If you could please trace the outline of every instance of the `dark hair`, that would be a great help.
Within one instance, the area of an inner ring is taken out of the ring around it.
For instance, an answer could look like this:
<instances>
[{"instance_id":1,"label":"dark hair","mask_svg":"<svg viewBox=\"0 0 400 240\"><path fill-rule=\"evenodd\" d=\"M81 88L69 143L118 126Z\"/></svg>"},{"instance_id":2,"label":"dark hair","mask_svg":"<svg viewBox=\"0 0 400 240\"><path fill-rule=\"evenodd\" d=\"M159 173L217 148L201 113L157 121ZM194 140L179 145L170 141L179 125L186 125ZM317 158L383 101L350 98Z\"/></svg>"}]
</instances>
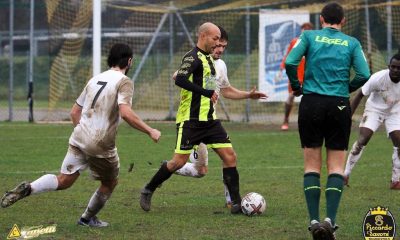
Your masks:
<instances>
[{"instance_id":1,"label":"dark hair","mask_svg":"<svg viewBox=\"0 0 400 240\"><path fill-rule=\"evenodd\" d=\"M109 52L108 59L107 57L107 62L109 67L113 67L117 66L122 69L128 66L128 60L133 57L133 52L131 48L128 45L120 43L117 43L112 46Z\"/></svg>"},{"instance_id":2,"label":"dark hair","mask_svg":"<svg viewBox=\"0 0 400 240\"><path fill-rule=\"evenodd\" d=\"M311 30L315 27L314 26L311 22L305 22L307 23L303 23L301 26L301 29L307 30Z\"/></svg>"},{"instance_id":3,"label":"dark hair","mask_svg":"<svg viewBox=\"0 0 400 240\"><path fill-rule=\"evenodd\" d=\"M326 23L331 24L339 24L342 20L344 17L344 11L342 6L335 2L331 2L333 3L329 3L323 7L321 14L321 15L324 19Z\"/></svg>"},{"instance_id":4,"label":"dark hair","mask_svg":"<svg viewBox=\"0 0 400 240\"><path fill-rule=\"evenodd\" d=\"M400 51L393 56L391 58L389 62L390 65L393 59L400 60Z\"/></svg>"},{"instance_id":5,"label":"dark hair","mask_svg":"<svg viewBox=\"0 0 400 240\"><path fill-rule=\"evenodd\" d=\"M228 41L228 35L226 31L221 26L217 25L221 33L221 35L220 39L223 40Z\"/></svg>"}]
</instances>

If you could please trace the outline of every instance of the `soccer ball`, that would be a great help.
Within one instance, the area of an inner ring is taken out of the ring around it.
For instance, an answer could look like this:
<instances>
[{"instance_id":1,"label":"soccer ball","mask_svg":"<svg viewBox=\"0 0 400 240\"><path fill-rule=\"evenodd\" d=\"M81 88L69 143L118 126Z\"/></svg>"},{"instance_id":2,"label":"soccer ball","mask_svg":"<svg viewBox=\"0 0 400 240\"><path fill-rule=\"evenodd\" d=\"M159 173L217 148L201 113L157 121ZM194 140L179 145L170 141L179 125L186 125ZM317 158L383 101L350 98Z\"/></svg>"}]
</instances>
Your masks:
<instances>
[{"instance_id":1,"label":"soccer ball","mask_svg":"<svg viewBox=\"0 0 400 240\"><path fill-rule=\"evenodd\" d=\"M250 192L243 197L241 203L242 212L246 215L248 216L259 215L263 213L265 211L266 207L266 202L263 196L259 194L254 192Z\"/></svg>"}]
</instances>

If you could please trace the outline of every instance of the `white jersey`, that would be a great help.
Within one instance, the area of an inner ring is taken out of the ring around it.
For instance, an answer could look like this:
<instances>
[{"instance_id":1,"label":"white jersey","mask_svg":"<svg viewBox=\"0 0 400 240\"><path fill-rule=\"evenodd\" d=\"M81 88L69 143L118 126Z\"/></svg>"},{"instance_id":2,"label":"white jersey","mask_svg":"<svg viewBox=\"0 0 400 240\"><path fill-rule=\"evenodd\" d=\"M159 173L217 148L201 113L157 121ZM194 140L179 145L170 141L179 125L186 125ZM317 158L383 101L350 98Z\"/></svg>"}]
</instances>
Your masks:
<instances>
[{"instance_id":1,"label":"white jersey","mask_svg":"<svg viewBox=\"0 0 400 240\"><path fill-rule=\"evenodd\" d=\"M224 88L226 88L230 86L230 83L227 76L227 68L225 63L222 59L218 59L214 61L215 65L216 74L217 88L218 91L217 92L219 95L219 89Z\"/></svg>"},{"instance_id":2,"label":"white jersey","mask_svg":"<svg viewBox=\"0 0 400 240\"><path fill-rule=\"evenodd\" d=\"M393 83L390 78L388 69L374 73L361 89L364 96L370 95L366 103L365 111L370 111L385 114L400 113L400 83Z\"/></svg>"},{"instance_id":3,"label":"white jersey","mask_svg":"<svg viewBox=\"0 0 400 240\"><path fill-rule=\"evenodd\" d=\"M120 121L119 104L125 104L132 105L133 89L133 82L120 71L108 70L90 79L83 91L76 101L78 105L82 106L82 114L79 123L75 128L69 140L70 144L79 148L90 156L102 158L114 157L117 153L117 149L115 143L117 129Z\"/></svg>"}]
</instances>

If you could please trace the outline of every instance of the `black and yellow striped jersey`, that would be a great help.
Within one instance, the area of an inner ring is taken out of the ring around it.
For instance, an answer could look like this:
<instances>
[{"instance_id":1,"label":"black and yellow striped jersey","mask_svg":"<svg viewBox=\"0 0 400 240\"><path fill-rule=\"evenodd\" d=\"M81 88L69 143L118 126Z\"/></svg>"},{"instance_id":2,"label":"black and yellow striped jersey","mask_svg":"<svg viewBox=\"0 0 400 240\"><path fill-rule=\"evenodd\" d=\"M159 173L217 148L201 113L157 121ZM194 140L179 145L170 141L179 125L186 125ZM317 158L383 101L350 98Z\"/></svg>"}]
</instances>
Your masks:
<instances>
[{"instance_id":1,"label":"black and yellow striped jersey","mask_svg":"<svg viewBox=\"0 0 400 240\"><path fill-rule=\"evenodd\" d=\"M214 106L210 98L217 86L216 81L216 74L213 57L197 47L196 47L184 55L181 65L177 73L176 85L183 87L178 82L187 82L190 88L182 87L180 94L180 102L176 118L176 122L178 123L189 120L202 121L207 121L217 119L214 108Z\"/></svg>"}]
</instances>

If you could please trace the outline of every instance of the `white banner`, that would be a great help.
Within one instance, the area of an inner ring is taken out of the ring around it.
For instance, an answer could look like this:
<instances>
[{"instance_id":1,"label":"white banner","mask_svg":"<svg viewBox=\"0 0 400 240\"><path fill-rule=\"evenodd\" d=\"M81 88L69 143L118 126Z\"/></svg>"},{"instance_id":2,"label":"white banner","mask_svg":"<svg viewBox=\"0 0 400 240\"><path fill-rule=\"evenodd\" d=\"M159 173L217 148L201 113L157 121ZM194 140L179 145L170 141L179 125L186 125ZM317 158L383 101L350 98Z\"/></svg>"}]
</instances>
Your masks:
<instances>
[{"instance_id":1,"label":"white banner","mask_svg":"<svg viewBox=\"0 0 400 240\"><path fill-rule=\"evenodd\" d=\"M281 72L280 67L283 58L286 53L292 39L299 36L301 32L301 25L306 22L309 22L310 17L309 12L305 11L291 10L271 10L261 9L259 16L259 90L267 93L269 99L265 100L269 102L286 101L288 94L288 79L284 69Z\"/></svg>"}]
</instances>

